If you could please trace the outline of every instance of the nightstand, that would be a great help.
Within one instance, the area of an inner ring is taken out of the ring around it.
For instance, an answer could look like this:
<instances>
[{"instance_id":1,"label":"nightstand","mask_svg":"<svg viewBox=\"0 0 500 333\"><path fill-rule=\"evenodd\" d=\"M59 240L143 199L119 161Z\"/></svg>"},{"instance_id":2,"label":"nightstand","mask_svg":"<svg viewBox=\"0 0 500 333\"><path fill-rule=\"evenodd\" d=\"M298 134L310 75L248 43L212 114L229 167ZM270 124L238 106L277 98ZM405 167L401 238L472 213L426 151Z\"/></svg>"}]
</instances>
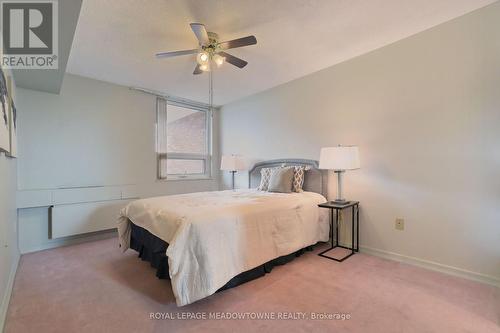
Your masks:
<instances>
[{"instance_id":1,"label":"nightstand","mask_svg":"<svg viewBox=\"0 0 500 333\"><path fill-rule=\"evenodd\" d=\"M359 252L359 201L336 202L334 201L330 201L317 205L322 208L326 208L330 209L330 231L331 247L324 251L318 254L319 256L340 262L341 262L348 258L357 252ZM347 247L339 245L339 235L338 231L339 217L339 211L350 208L352 209L352 240L351 247ZM351 253L339 259L331 257L324 254L338 247L346 249L351 250ZM333 244L334 212L335 210L335 220L336 240L335 247ZM355 223L356 225L356 233L355 230ZM355 238L356 240L356 247L355 244Z\"/></svg>"}]
</instances>

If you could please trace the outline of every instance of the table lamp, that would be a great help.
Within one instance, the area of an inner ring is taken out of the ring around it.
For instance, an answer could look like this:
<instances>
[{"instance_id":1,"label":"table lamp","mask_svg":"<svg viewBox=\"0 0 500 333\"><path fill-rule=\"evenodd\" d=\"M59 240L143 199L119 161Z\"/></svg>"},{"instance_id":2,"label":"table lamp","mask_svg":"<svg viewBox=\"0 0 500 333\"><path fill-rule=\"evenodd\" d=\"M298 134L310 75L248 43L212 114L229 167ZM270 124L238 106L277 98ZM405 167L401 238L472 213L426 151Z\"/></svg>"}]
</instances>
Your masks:
<instances>
[{"instance_id":1,"label":"table lamp","mask_svg":"<svg viewBox=\"0 0 500 333\"><path fill-rule=\"evenodd\" d=\"M245 170L245 165L244 161L240 156L234 155L223 155L221 161L221 170L231 172L232 176L232 188L234 191L234 184L235 174L238 170L239 171Z\"/></svg>"},{"instance_id":2,"label":"table lamp","mask_svg":"<svg viewBox=\"0 0 500 333\"><path fill-rule=\"evenodd\" d=\"M338 180L337 183L337 196L335 200L336 203L348 203L342 196L342 174L347 170L359 169L360 167L359 150L357 146L342 146L340 145L336 147L327 147L321 148L320 157L319 168L324 169L333 170L337 175Z\"/></svg>"}]
</instances>

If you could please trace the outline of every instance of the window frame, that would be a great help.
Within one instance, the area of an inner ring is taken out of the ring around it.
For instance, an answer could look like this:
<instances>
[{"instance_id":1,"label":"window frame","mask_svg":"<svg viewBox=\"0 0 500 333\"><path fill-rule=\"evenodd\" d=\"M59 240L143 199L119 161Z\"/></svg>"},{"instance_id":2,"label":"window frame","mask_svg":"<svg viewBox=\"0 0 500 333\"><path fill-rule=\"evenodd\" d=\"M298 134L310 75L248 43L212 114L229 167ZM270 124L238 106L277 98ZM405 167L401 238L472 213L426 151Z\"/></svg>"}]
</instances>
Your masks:
<instances>
[{"instance_id":1,"label":"window frame","mask_svg":"<svg viewBox=\"0 0 500 333\"><path fill-rule=\"evenodd\" d=\"M155 130L157 165L157 180L162 181L196 180L203 180L212 179L212 134L213 112L208 105L199 104L173 100L173 99L158 96L156 106L156 119ZM159 132L159 124L160 114L159 100L164 100L166 107L167 120L168 118L168 106L171 105L185 108L201 112L205 112L206 118L205 128L206 136L206 154L178 153L165 153L159 152L158 146ZM168 169L165 176L162 177L161 168L161 162L166 159L185 160L200 160L204 161L204 173L194 174L185 174L181 175L177 174L168 174Z\"/></svg>"}]
</instances>

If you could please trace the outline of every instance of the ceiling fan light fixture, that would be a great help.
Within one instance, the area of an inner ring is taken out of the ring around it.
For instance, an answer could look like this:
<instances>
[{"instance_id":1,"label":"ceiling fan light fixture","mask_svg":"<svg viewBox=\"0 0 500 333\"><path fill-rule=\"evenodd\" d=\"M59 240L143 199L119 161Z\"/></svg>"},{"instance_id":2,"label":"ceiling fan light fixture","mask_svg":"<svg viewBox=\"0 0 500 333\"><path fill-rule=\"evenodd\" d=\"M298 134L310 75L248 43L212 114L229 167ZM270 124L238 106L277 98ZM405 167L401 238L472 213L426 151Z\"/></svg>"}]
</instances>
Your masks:
<instances>
[{"instance_id":1,"label":"ceiling fan light fixture","mask_svg":"<svg viewBox=\"0 0 500 333\"><path fill-rule=\"evenodd\" d=\"M192 75L198 75L204 72L209 72L217 67L221 67L226 62L231 65L241 69L246 66L248 62L235 56L225 52L226 50L258 44L256 37L252 35L227 41L219 42L219 36L213 32L207 31L205 25L198 23L191 23L190 26L198 41L197 47L192 49L186 50L156 53L156 58L168 58L187 55L195 55L197 63Z\"/></svg>"},{"instance_id":2,"label":"ceiling fan light fixture","mask_svg":"<svg viewBox=\"0 0 500 333\"><path fill-rule=\"evenodd\" d=\"M209 61L209 54L207 52L203 51L201 52L199 52L196 59L199 64L202 65L207 64Z\"/></svg>"},{"instance_id":3,"label":"ceiling fan light fixture","mask_svg":"<svg viewBox=\"0 0 500 333\"><path fill-rule=\"evenodd\" d=\"M214 62L215 62L218 67L222 65L225 61L225 57L220 56L222 55L216 54L213 57Z\"/></svg>"}]
</instances>

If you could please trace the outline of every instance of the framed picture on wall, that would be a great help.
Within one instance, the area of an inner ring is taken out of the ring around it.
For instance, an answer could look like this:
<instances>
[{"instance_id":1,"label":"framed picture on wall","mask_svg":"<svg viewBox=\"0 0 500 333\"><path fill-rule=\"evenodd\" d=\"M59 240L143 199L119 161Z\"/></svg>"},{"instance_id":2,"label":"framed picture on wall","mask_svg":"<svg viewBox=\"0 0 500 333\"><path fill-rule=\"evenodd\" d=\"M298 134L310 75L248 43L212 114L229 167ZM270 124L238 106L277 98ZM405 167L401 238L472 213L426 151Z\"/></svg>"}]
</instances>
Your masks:
<instances>
[{"instance_id":1,"label":"framed picture on wall","mask_svg":"<svg viewBox=\"0 0 500 333\"><path fill-rule=\"evenodd\" d=\"M9 117L9 100L7 84L4 73L2 68L0 68L0 150L8 153L10 152L10 140Z\"/></svg>"},{"instance_id":2,"label":"framed picture on wall","mask_svg":"<svg viewBox=\"0 0 500 333\"><path fill-rule=\"evenodd\" d=\"M8 112L9 126L9 141L10 143L8 156L13 157L17 157L17 110L15 104L15 94L13 80L11 76L7 76L8 103L8 107L9 113Z\"/></svg>"}]
</instances>

